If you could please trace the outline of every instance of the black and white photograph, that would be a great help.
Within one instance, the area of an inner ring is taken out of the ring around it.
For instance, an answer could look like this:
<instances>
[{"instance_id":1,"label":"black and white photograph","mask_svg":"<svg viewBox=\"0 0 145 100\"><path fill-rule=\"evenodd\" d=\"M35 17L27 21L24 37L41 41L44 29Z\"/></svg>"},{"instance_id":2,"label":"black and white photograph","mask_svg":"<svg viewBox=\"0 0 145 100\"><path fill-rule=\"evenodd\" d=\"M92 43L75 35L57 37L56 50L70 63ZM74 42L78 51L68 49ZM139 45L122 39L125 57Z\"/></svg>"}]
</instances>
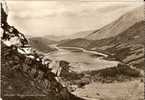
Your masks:
<instances>
[{"instance_id":1,"label":"black and white photograph","mask_svg":"<svg viewBox=\"0 0 145 100\"><path fill-rule=\"evenodd\" d=\"M0 16L0 28L1 52L0 60L1 64L0 69L0 87L1 89L0 94L1 100L144 100L144 76L145 58L144 54L145 38L145 5L143 0L0 0L1 13Z\"/></svg>"}]
</instances>

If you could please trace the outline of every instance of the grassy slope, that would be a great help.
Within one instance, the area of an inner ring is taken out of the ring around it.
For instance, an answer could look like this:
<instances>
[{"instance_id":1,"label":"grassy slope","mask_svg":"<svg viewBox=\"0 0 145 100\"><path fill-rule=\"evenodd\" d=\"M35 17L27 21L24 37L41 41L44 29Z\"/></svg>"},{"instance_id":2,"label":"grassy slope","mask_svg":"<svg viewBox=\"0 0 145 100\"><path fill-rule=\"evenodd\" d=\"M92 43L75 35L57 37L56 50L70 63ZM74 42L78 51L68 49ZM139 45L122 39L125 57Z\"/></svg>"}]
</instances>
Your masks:
<instances>
[{"instance_id":1,"label":"grassy slope","mask_svg":"<svg viewBox=\"0 0 145 100\"><path fill-rule=\"evenodd\" d=\"M144 100L144 83L139 81L140 80L136 80L134 81L121 82L117 82L109 84L103 83L105 84L103 84L99 82L94 82L80 89L78 89L73 93L79 96L85 98L89 98L86 100Z\"/></svg>"},{"instance_id":2,"label":"grassy slope","mask_svg":"<svg viewBox=\"0 0 145 100\"><path fill-rule=\"evenodd\" d=\"M128 64L131 64L139 68L144 68L142 64L144 63L144 42L145 44L144 39L144 28L145 22L143 21L141 22L140 22L131 27L127 30L120 34L118 36L103 40L102 43L104 44L101 44L101 41L95 41L95 43L89 46L89 48L96 47L96 51L99 47L99 49L102 49L110 53L115 55L115 57Z\"/></svg>"}]
</instances>

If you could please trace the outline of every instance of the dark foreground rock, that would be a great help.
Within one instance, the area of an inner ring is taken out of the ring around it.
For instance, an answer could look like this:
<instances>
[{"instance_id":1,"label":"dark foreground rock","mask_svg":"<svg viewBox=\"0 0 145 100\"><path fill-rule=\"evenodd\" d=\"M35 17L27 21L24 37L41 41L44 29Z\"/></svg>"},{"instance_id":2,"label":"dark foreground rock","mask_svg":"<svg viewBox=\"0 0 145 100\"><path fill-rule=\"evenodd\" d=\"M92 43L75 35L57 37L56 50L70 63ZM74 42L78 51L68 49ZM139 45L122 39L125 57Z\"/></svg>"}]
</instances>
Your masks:
<instances>
[{"instance_id":1,"label":"dark foreground rock","mask_svg":"<svg viewBox=\"0 0 145 100\"><path fill-rule=\"evenodd\" d=\"M15 27L11 26L7 23L7 14L4 7L7 6L2 3L1 4L1 13L2 17L1 18L2 22L1 23L2 28L1 29L3 30L1 40L1 75L2 85L1 83L2 90L1 92L3 100L84 100L71 94L67 89L67 88L62 86L56 78L57 77L53 72L52 74L51 69L49 69L47 65L42 63L40 55L33 51L33 49L29 45L27 40L23 34L18 31ZM50 62L52 60L47 59L47 62Z\"/></svg>"}]
</instances>

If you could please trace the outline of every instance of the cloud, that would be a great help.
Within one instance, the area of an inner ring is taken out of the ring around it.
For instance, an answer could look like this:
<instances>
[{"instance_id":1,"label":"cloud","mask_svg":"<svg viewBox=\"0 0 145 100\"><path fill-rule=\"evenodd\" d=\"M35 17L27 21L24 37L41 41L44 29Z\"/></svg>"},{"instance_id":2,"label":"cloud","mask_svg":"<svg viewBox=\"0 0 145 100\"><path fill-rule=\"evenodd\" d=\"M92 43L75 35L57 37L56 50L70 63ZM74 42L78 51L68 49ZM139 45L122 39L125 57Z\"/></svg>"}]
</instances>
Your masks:
<instances>
[{"instance_id":1,"label":"cloud","mask_svg":"<svg viewBox=\"0 0 145 100\"><path fill-rule=\"evenodd\" d=\"M8 2L9 12L9 23L10 23L15 26L23 32L26 33L24 32L34 35L43 35L50 34L54 33L59 35L63 34L71 34L76 32L94 29L98 28L110 22L123 14L129 10L134 8L140 5L140 3L136 3L128 2L130 3L118 2L91 2L67 1L10 1Z\"/></svg>"},{"instance_id":2,"label":"cloud","mask_svg":"<svg viewBox=\"0 0 145 100\"><path fill-rule=\"evenodd\" d=\"M80 2L74 1L76 2L70 1L49 1L45 0L47 1L9 1L8 4L10 11L11 12L13 13L13 16L18 17L23 19L25 18L29 19L30 18L39 18L50 17L54 17L58 15L71 16L76 16L88 14L90 12L95 11L103 13L106 12L113 11L119 9L121 9L128 6L130 5L128 4L132 5L132 3L125 3L115 2L117 3L111 2Z\"/></svg>"}]
</instances>

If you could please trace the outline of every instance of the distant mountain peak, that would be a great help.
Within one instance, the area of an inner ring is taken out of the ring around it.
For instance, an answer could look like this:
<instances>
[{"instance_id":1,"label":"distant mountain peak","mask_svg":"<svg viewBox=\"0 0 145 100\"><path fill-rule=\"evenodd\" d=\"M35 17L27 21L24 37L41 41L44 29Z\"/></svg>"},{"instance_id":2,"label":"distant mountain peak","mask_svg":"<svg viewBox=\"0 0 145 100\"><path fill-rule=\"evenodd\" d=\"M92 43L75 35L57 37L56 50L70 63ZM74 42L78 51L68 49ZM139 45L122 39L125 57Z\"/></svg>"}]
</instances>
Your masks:
<instances>
[{"instance_id":1,"label":"distant mountain peak","mask_svg":"<svg viewBox=\"0 0 145 100\"><path fill-rule=\"evenodd\" d=\"M142 6L137 8L136 8L128 12L120 17L119 18L108 25L105 26L92 32L85 37L86 39L93 40L97 40L106 38L115 36L119 34L127 29L136 23L142 20L144 20L144 7Z\"/></svg>"}]
</instances>

